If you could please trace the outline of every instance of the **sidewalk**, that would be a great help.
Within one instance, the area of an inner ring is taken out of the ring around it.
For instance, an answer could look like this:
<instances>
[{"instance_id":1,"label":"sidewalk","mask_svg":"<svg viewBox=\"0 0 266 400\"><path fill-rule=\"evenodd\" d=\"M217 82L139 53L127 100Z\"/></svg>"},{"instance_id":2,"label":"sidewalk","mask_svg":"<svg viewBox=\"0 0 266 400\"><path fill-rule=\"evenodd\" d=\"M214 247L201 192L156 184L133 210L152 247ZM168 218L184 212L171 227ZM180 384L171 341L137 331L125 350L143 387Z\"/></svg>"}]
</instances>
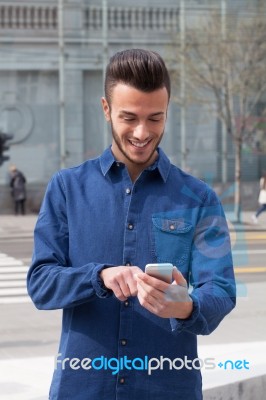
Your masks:
<instances>
[{"instance_id":1,"label":"sidewalk","mask_svg":"<svg viewBox=\"0 0 266 400\"><path fill-rule=\"evenodd\" d=\"M234 216L233 212L226 212L226 217L229 223L229 228L230 230L234 229L237 231L266 231L266 212L263 213L259 216L257 225L253 223L252 217L254 214L254 212L249 211L245 211L241 213L241 223L238 223L234 222Z\"/></svg>"},{"instance_id":2,"label":"sidewalk","mask_svg":"<svg viewBox=\"0 0 266 400\"><path fill-rule=\"evenodd\" d=\"M214 369L203 368L202 372L203 378L204 400L226 399L239 400L238 393L245 388L246 394L243 400L260 399L258 392L265 382L262 377L266 371L266 361L265 357L266 351L266 281L247 283L247 295L238 299L237 307L222 323L212 335L199 337L199 358L203 360L208 359L214 359L215 365ZM49 354L45 355L36 349L36 357L0 359L0 400L47 400L50 383L54 366L54 360L55 354ZM32 238L37 215L16 216L0 215L0 240L8 240L12 238ZM257 225L253 224L251 218L253 212L244 212L242 216L243 224L234 224L230 222L231 215L227 215L229 222L229 228L232 234L240 232L258 232L261 236L266 230L266 213L262 214ZM253 393L249 398L247 393ZM33 332L29 330L29 336Z\"/></svg>"},{"instance_id":3,"label":"sidewalk","mask_svg":"<svg viewBox=\"0 0 266 400\"><path fill-rule=\"evenodd\" d=\"M37 215L33 214L29 214L24 216L6 215L0 215L0 238L25 238L25 237L29 238L33 237L33 232L37 219Z\"/></svg>"},{"instance_id":4,"label":"sidewalk","mask_svg":"<svg viewBox=\"0 0 266 400\"><path fill-rule=\"evenodd\" d=\"M24 216L4 215L0 215L0 237L32 237L35 224L38 216L34 214L29 214ZM262 213L259 217L258 223L254 224L252 220L252 215L255 213L250 211L246 211L241 213L241 223L234 223L234 216L232 212L226 212L226 216L227 218L230 231L266 231L266 212Z\"/></svg>"}]
</instances>

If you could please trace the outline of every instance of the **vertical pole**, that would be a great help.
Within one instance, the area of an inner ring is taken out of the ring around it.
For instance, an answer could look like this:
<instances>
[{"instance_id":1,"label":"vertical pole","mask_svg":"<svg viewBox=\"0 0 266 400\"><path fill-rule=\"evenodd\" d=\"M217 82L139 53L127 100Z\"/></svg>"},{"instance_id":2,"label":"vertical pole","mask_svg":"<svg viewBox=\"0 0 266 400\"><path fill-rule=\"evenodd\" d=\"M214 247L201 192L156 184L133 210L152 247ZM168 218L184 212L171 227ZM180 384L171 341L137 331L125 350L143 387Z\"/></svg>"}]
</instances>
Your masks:
<instances>
[{"instance_id":1,"label":"vertical pole","mask_svg":"<svg viewBox=\"0 0 266 400\"><path fill-rule=\"evenodd\" d=\"M104 91L105 73L105 72L108 60L108 37L107 39L108 31L108 9L107 0L102 0L102 44L103 50L102 71L102 75L103 89ZM109 142L108 137L108 128L106 120L104 118L103 135L103 143L104 149L107 148Z\"/></svg>"},{"instance_id":2,"label":"vertical pole","mask_svg":"<svg viewBox=\"0 0 266 400\"><path fill-rule=\"evenodd\" d=\"M65 90L64 86L65 82L65 74L64 55L65 51L64 46L64 9L63 11L64 3L63 5L64 0L58 0L58 34L59 56L59 70L58 68L59 76L59 106L60 112L59 110L60 116L60 168L65 168L66 154L66 148L65 127Z\"/></svg>"},{"instance_id":3,"label":"vertical pole","mask_svg":"<svg viewBox=\"0 0 266 400\"><path fill-rule=\"evenodd\" d=\"M226 125L224 120L222 120L222 183L227 183L228 168L227 157L227 134ZM227 37L226 23L227 7L227 0L221 0L221 28L222 40L225 41ZM223 101L224 112L225 114L225 105Z\"/></svg>"},{"instance_id":4,"label":"vertical pole","mask_svg":"<svg viewBox=\"0 0 266 400\"><path fill-rule=\"evenodd\" d=\"M187 159L186 161L187 156L186 139L186 119L185 88L185 83L186 75L184 58L185 46L185 0L180 0L180 37L181 59L181 64L180 68L181 72L180 77L181 80L180 85L181 107L180 114L180 124L181 146L181 167L183 170L186 169Z\"/></svg>"}]
</instances>

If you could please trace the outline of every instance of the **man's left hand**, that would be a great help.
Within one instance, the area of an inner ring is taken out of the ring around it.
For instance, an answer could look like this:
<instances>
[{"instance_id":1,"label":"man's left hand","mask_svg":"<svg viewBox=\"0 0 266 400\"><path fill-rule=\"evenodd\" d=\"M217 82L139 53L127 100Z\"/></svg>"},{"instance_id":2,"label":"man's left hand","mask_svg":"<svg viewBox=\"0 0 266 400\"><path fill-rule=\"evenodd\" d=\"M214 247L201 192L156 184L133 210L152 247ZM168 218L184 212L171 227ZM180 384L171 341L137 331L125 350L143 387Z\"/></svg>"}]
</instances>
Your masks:
<instances>
[{"instance_id":1,"label":"man's left hand","mask_svg":"<svg viewBox=\"0 0 266 400\"><path fill-rule=\"evenodd\" d=\"M165 318L173 318L186 319L191 315L193 308L193 304L192 300L189 296L187 287L187 283L180 271L179 272L176 267L173 270L173 275L174 281L172 284L168 284L156 278L150 276L145 273L139 273L134 276L137 281L137 288L138 292L137 296L141 305L151 312L160 317Z\"/></svg>"}]
</instances>

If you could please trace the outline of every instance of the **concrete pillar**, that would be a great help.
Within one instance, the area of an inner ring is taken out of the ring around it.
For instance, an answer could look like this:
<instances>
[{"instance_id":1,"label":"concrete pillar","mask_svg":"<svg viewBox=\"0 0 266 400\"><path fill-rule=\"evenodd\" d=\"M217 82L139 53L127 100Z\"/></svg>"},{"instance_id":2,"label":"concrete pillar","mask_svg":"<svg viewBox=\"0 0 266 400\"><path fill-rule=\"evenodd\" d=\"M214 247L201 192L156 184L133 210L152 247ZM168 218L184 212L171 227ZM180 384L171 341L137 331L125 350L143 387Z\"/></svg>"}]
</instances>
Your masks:
<instances>
[{"instance_id":1,"label":"concrete pillar","mask_svg":"<svg viewBox=\"0 0 266 400\"><path fill-rule=\"evenodd\" d=\"M83 100L83 71L76 69L65 69L65 102L66 106L65 121L66 153L66 167L75 165L81 163L84 159L84 145Z\"/></svg>"}]
</instances>

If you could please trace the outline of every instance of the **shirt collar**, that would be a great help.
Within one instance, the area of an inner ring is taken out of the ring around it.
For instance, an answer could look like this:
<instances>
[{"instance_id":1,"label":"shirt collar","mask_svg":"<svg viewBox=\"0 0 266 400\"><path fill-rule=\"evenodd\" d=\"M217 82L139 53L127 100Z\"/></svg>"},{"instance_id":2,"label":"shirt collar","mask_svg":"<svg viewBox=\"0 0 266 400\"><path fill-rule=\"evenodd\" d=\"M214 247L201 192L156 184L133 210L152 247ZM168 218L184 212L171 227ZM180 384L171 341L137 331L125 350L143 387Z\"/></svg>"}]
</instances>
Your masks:
<instances>
[{"instance_id":1,"label":"shirt collar","mask_svg":"<svg viewBox=\"0 0 266 400\"><path fill-rule=\"evenodd\" d=\"M157 169L159 172L164 182L166 182L169 174L171 165L169 159L166 155L161 148L158 148L158 157L154 163L146 169L151 171ZM113 164L117 162L111 150L111 146L104 151L100 157L100 164L102 172L104 176L108 173Z\"/></svg>"},{"instance_id":2,"label":"shirt collar","mask_svg":"<svg viewBox=\"0 0 266 400\"><path fill-rule=\"evenodd\" d=\"M102 154L100 157L100 164L103 175L105 176L112 166L116 161L111 150L111 146L109 146Z\"/></svg>"}]
</instances>

